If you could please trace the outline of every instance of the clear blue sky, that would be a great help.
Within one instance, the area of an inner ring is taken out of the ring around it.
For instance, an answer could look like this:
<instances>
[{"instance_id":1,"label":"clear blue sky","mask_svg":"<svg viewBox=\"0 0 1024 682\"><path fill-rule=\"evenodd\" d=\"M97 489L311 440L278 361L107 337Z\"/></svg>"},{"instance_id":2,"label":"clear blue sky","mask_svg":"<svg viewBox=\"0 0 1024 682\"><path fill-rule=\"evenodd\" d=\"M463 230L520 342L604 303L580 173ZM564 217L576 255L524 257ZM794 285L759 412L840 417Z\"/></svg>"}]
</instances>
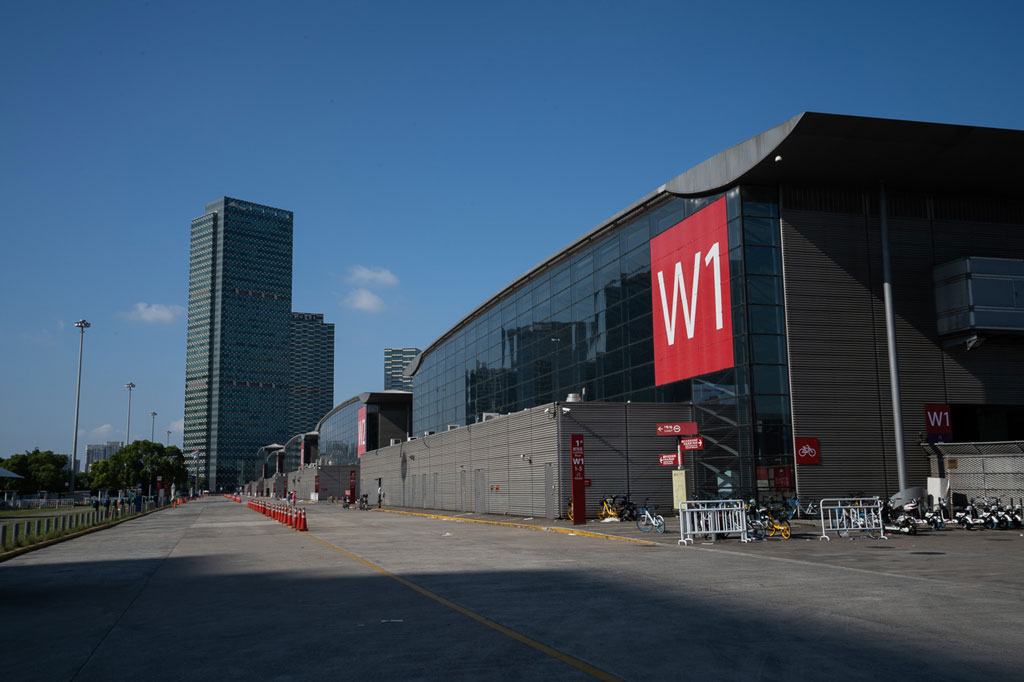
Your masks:
<instances>
[{"instance_id":1,"label":"clear blue sky","mask_svg":"<svg viewBox=\"0 0 1024 682\"><path fill-rule=\"evenodd\" d=\"M202 214L205 204L224 194L295 211L293 310L322 313L336 325L335 402L382 386L384 346L425 346L498 289L591 228L700 161L805 110L1023 129L1021 4L942 2L516 2L60 2L9 0L0 11L0 281L3 291L0 325L0 457L37 447L68 453L72 446L79 317L94 325L86 333L79 446L125 438L128 381L133 381L132 435L149 437L154 410L157 438L181 445L190 220Z\"/></svg>"}]
</instances>

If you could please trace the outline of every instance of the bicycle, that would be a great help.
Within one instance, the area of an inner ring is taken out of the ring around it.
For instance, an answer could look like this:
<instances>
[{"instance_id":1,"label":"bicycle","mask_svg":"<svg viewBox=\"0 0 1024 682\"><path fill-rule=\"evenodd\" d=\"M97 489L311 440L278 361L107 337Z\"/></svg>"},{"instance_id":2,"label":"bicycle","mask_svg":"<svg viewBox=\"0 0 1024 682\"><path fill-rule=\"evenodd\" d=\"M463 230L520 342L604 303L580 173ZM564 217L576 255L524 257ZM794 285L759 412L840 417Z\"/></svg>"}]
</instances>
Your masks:
<instances>
[{"instance_id":1,"label":"bicycle","mask_svg":"<svg viewBox=\"0 0 1024 682\"><path fill-rule=\"evenodd\" d=\"M788 519L776 520L769 509L762 509L758 511L762 518L766 532L769 537L774 537L776 533L779 533L783 539L789 539L791 536L791 527Z\"/></svg>"},{"instance_id":2,"label":"bicycle","mask_svg":"<svg viewBox=\"0 0 1024 682\"><path fill-rule=\"evenodd\" d=\"M790 520L797 518L817 518L820 513L820 509L816 500L808 500L805 504L801 504L800 498L786 498L785 501L786 518Z\"/></svg>"},{"instance_id":3,"label":"bicycle","mask_svg":"<svg viewBox=\"0 0 1024 682\"><path fill-rule=\"evenodd\" d=\"M573 501L571 497L567 501L567 513L569 521L573 521Z\"/></svg>"},{"instance_id":4,"label":"bicycle","mask_svg":"<svg viewBox=\"0 0 1024 682\"><path fill-rule=\"evenodd\" d=\"M663 534L665 529L665 522L663 516L659 514L653 514L645 499L645 503L637 508L636 527L643 532L649 532L654 528L659 534ZM652 508L657 510L657 504Z\"/></svg>"},{"instance_id":5,"label":"bicycle","mask_svg":"<svg viewBox=\"0 0 1024 682\"><path fill-rule=\"evenodd\" d=\"M608 495L602 499L601 507L598 512L598 517L601 521L608 519L616 519L622 521L635 520L635 505L629 499L628 495Z\"/></svg>"},{"instance_id":6,"label":"bicycle","mask_svg":"<svg viewBox=\"0 0 1024 682\"><path fill-rule=\"evenodd\" d=\"M760 512L753 499L745 505L746 519L746 530L748 538L752 540L764 540L766 533L766 525L761 516Z\"/></svg>"}]
</instances>

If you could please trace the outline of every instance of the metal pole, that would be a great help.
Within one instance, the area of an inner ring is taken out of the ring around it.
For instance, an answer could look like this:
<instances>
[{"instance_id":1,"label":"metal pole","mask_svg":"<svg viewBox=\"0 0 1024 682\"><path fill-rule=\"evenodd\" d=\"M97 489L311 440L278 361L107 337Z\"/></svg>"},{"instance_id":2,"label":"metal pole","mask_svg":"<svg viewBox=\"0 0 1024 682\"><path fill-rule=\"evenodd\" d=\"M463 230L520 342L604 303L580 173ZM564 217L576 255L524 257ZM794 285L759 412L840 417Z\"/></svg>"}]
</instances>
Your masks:
<instances>
[{"instance_id":1,"label":"metal pole","mask_svg":"<svg viewBox=\"0 0 1024 682\"><path fill-rule=\"evenodd\" d=\"M130 425L131 403L132 390L135 386L133 382L129 382L124 385L128 389L129 395L127 416L126 435L126 440L125 445L126 447L130 445Z\"/></svg>"},{"instance_id":2,"label":"metal pole","mask_svg":"<svg viewBox=\"0 0 1024 682\"><path fill-rule=\"evenodd\" d=\"M887 197L884 183L880 183L880 216L883 270L883 285L886 321L887 343L893 416L899 490L903 490L908 487L904 445L904 438L899 374L895 328L895 321L892 288L892 279L889 243L887 212Z\"/></svg>"},{"instance_id":3,"label":"metal pole","mask_svg":"<svg viewBox=\"0 0 1024 682\"><path fill-rule=\"evenodd\" d=\"M84 338L84 333L85 329L91 326L85 319L81 319L73 325L80 329L80 347L76 396L75 420L73 442L73 452L69 463L70 475L70 491L73 501L75 489L75 465L77 457L77 445L79 418L80 392Z\"/></svg>"},{"instance_id":4,"label":"metal pole","mask_svg":"<svg viewBox=\"0 0 1024 682\"><path fill-rule=\"evenodd\" d=\"M167 430L166 433L166 441L165 445L169 447L169 439L172 432L171 430Z\"/></svg>"},{"instance_id":5,"label":"metal pole","mask_svg":"<svg viewBox=\"0 0 1024 682\"><path fill-rule=\"evenodd\" d=\"M152 422L151 427L151 442L155 442L155 417L158 415L155 411L151 413Z\"/></svg>"}]
</instances>

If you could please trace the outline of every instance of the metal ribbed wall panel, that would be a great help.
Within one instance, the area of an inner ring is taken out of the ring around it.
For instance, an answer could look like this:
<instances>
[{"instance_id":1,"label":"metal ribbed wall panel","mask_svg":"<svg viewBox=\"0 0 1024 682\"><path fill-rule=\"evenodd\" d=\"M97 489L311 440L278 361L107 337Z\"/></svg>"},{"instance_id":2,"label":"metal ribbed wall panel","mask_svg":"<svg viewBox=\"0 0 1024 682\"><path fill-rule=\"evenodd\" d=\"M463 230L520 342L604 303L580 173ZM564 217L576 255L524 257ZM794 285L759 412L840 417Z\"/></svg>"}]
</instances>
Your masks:
<instances>
[{"instance_id":1,"label":"metal ribbed wall panel","mask_svg":"<svg viewBox=\"0 0 1024 682\"><path fill-rule=\"evenodd\" d=\"M865 194L863 204L877 207L872 215L783 209L782 224L794 436L820 438L821 464L798 467L799 495L817 497L854 493L893 494L897 483L882 281L880 233L876 194ZM1024 229L1016 225L990 225L889 217L894 299L908 478L912 485L921 485L929 474L930 463L917 445L925 429L924 403L1021 404L1024 381L1024 343L994 339L971 351L958 347L943 350L938 339L931 270L935 265L969 255L1024 258ZM921 205L930 206L922 195Z\"/></svg>"},{"instance_id":2,"label":"metal ribbed wall panel","mask_svg":"<svg viewBox=\"0 0 1024 682\"><path fill-rule=\"evenodd\" d=\"M581 433L585 438L586 476L594 483L587 491L587 516L595 517L602 495L625 493L627 489L626 442L626 418L628 413L629 489L638 502L648 498L668 513L672 500L670 468L659 466L658 454L674 451L675 439L656 436L656 423L693 420L689 405L637 403L580 403L542 406L473 425L365 453L361 465L361 483L364 490L375 490L377 477L382 479L387 504L410 507L427 507L453 511L476 511L478 492L482 494L486 513L544 517L547 509L545 472L549 463L555 466L551 492L555 515L564 515L570 493L568 446L570 434ZM483 489L477 490L477 470L483 471Z\"/></svg>"}]
</instances>

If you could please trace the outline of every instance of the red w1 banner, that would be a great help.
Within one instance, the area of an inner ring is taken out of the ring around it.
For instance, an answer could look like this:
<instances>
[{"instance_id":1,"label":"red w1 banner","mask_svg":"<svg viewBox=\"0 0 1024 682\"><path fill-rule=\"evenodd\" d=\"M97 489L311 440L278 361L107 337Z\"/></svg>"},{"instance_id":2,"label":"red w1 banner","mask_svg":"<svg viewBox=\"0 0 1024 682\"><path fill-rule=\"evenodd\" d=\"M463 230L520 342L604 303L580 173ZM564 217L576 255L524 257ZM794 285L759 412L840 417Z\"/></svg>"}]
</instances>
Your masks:
<instances>
[{"instance_id":1,"label":"red w1 banner","mask_svg":"<svg viewBox=\"0 0 1024 682\"><path fill-rule=\"evenodd\" d=\"M925 404L926 428L926 434L935 434L952 435L952 431L950 413L950 406L947 404Z\"/></svg>"},{"instance_id":2,"label":"red w1 banner","mask_svg":"<svg viewBox=\"0 0 1024 682\"><path fill-rule=\"evenodd\" d=\"M682 450L696 450L704 448L703 438L699 436L691 438L681 438L679 442Z\"/></svg>"},{"instance_id":3,"label":"red w1 banner","mask_svg":"<svg viewBox=\"0 0 1024 682\"><path fill-rule=\"evenodd\" d=\"M698 430L696 422L685 422L681 423L661 423L657 424L657 435L691 435L696 434Z\"/></svg>"},{"instance_id":4,"label":"red w1 banner","mask_svg":"<svg viewBox=\"0 0 1024 682\"><path fill-rule=\"evenodd\" d=\"M728 241L726 201L723 197L650 240L653 313L655 373L656 386L731 367L734 365L729 274Z\"/></svg>"},{"instance_id":5,"label":"red w1 banner","mask_svg":"<svg viewBox=\"0 0 1024 682\"><path fill-rule=\"evenodd\" d=\"M571 434L570 439L571 469L572 481L573 525L581 525L586 523L586 504L585 497L586 481L584 471L584 436L580 434Z\"/></svg>"},{"instance_id":6,"label":"red w1 banner","mask_svg":"<svg viewBox=\"0 0 1024 682\"><path fill-rule=\"evenodd\" d=\"M357 456L359 457L366 452L366 448L367 440L366 436L367 428L367 420L366 405L360 407L357 414Z\"/></svg>"},{"instance_id":7,"label":"red w1 banner","mask_svg":"<svg viewBox=\"0 0 1024 682\"><path fill-rule=\"evenodd\" d=\"M795 438L796 460L797 464L820 464L820 451L819 440L816 438L799 438Z\"/></svg>"}]
</instances>

